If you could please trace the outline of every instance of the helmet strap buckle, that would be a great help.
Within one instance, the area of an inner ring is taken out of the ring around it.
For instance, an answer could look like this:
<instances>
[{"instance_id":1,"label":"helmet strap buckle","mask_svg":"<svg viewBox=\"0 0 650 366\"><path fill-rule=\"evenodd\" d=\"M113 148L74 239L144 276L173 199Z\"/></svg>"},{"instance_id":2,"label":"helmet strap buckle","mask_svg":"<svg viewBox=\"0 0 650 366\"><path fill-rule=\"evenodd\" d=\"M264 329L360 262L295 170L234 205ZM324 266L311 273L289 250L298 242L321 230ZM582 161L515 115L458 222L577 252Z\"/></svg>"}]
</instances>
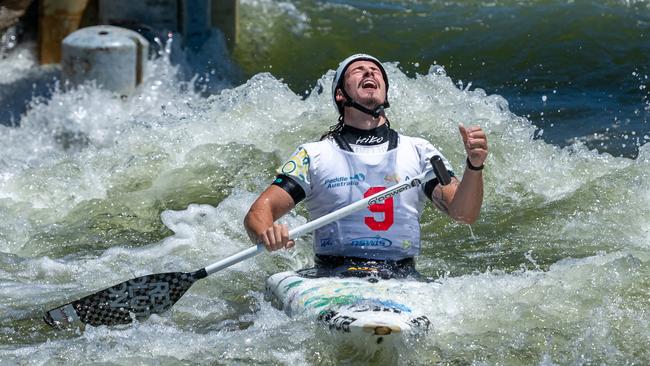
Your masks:
<instances>
[{"instance_id":1,"label":"helmet strap buckle","mask_svg":"<svg viewBox=\"0 0 650 366\"><path fill-rule=\"evenodd\" d=\"M373 109L366 108L365 106L361 105L353 100L342 87L341 90L346 100L343 104L344 107L351 107L356 109L364 113L371 115L375 119L379 117L384 114L384 110L390 106L387 100L385 102Z\"/></svg>"}]
</instances>

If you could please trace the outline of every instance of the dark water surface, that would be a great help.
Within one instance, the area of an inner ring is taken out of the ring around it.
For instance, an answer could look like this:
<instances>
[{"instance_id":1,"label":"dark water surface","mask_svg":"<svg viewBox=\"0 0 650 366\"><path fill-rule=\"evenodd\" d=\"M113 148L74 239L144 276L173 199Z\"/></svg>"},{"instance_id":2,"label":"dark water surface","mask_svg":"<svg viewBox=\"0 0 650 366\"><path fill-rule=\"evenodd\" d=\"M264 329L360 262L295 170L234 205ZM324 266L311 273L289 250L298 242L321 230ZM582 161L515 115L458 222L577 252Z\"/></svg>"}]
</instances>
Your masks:
<instances>
[{"instance_id":1,"label":"dark water surface","mask_svg":"<svg viewBox=\"0 0 650 366\"><path fill-rule=\"evenodd\" d=\"M526 117L544 132L538 131L544 140L563 146L580 139L590 147L617 155L636 156L639 145L650 139L648 90L647 85L650 71L650 7L646 1L453 1L297 1L288 2L246 1L242 3L242 46L235 55L249 75L265 70L286 81L293 90L300 93L313 87L316 78L352 53L367 52L387 62L396 62L407 75L426 74L432 64L442 65L453 79L464 87L479 88L505 97L514 113Z\"/></svg>"}]
</instances>

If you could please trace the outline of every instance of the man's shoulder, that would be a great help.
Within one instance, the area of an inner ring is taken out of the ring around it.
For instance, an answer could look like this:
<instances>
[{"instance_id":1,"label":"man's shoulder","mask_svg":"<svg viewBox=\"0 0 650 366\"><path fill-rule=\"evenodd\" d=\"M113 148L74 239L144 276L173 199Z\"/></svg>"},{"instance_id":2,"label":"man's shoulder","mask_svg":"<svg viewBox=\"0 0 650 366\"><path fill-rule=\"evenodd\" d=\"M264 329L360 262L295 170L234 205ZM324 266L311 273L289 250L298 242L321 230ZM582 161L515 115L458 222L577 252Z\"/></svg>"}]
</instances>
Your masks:
<instances>
[{"instance_id":1,"label":"man's shoulder","mask_svg":"<svg viewBox=\"0 0 650 366\"><path fill-rule=\"evenodd\" d=\"M400 146L408 149L414 153L421 158L428 158L434 155L442 155L438 148L434 146L431 142L423 138L403 135L400 135Z\"/></svg>"},{"instance_id":2,"label":"man's shoulder","mask_svg":"<svg viewBox=\"0 0 650 366\"><path fill-rule=\"evenodd\" d=\"M325 139L317 141L303 143L298 147L307 150L307 152L312 152L319 151L323 148L332 144L332 140L329 138L325 138Z\"/></svg>"}]
</instances>

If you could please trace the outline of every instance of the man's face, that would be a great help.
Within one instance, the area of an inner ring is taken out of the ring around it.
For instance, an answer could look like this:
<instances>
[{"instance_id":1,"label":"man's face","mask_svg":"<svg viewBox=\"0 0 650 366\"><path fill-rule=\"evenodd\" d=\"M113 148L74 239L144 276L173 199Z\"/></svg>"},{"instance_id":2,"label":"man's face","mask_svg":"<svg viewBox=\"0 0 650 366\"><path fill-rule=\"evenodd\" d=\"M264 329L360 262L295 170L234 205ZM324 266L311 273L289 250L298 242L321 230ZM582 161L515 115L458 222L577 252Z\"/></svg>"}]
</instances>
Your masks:
<instances>
[{"instance_id":1,"label":"man's face","mask_svg":"<svg viewBox=\"0 0 650 366\"><path fill-rule=\"evenodd\" d=\"M348 67L344 76L344 87L349 96L355 101L368 108L373 109L385 102L386 94L386 86L380 68L374 62L368 61L355 61ZM345 98L339 89L337 92L337 101L343 102Z\"/></svg>"}]
</instances>

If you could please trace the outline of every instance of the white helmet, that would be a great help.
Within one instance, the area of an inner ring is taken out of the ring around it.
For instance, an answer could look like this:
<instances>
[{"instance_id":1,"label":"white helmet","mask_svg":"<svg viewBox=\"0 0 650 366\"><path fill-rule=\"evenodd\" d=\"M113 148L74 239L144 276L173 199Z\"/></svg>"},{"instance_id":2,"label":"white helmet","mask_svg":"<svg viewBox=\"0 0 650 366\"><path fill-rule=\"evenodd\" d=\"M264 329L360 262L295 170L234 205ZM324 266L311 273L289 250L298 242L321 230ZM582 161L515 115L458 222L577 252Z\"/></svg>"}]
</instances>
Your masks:
<instances>
[{"instance_id":1,"label":"white helmet","mask_svg":"<svg viewBox=\"0 0 650 366\"><path fill-rule=\"evenodd\" d=\"M341 116L343 115L343 110L344 106L343 103L339 104L336 100L336 90L340 88L348 100L351 100L343 87L343 77L347 69L353 62L360 61L370 61L376 64L379 68L382 74L386 87L386 94L385 103L380 106L382 108L386 108L389 106L387 93L389 85L386 72L380 61L375 57L365 54L355 54L350 56L341 62L338 67L335 74L332 85L332 96L335 107ZM354 102L351 103L358 105ZM356 108L358 107L352 105Z\"/></svg>"}]
</instances>

